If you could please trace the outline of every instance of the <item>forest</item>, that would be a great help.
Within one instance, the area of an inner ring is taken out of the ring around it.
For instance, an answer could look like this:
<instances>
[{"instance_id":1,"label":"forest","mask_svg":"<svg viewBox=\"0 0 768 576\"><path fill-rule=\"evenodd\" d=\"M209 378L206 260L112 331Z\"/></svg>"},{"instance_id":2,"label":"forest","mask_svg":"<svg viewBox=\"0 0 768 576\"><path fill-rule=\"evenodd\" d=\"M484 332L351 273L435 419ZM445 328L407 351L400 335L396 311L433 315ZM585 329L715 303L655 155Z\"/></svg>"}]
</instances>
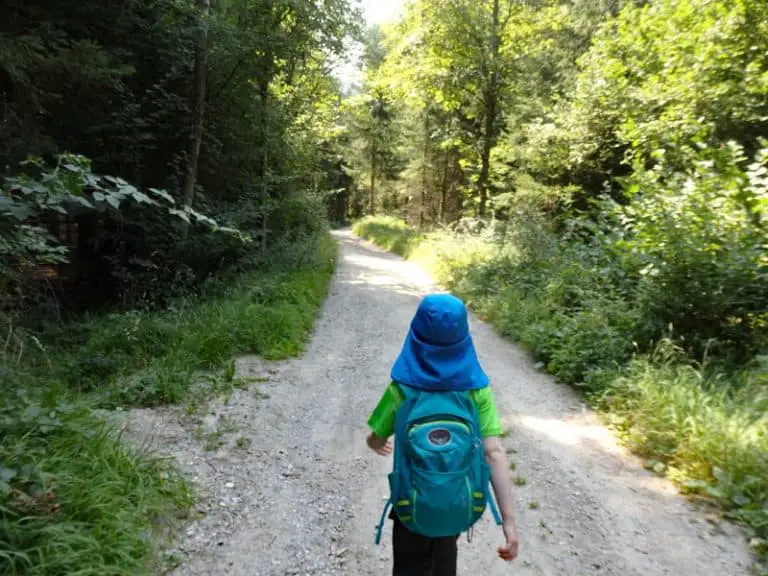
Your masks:
<instances>
[{"instance_id":1,"label":"forest","mask_svg":"<svg viewBox=\"0 0 768 576\"><path fill-rule=\"evenodd\" d=\"M328 228L354 222L354 232L421 264L501 333L529 349L540 369L577 388L653 471L748 529L755 553L768 554L768 29L768 3L751 0L408 0L396 22L366 28L357 3L350 0L131 0L115 3L22 0L0 4L0 547L0 573L24 576L157 574L175 563L158 553L160 538L186 517L196 496L181 473L165 459L124 447L104 414L182 402L191 415L214 396L248 384L234 377L232 358L245 353L276 359L301 355L333 274L336 252ZM336 70L351 41L362 42L363 81L345 88Z\"/></svg>"},{"instance_id":2,"label":"forest","mask_svg":"<svg viewBox=\"0 0 768 576\"><path fill-rule=\"evenodd\" d=\"M666 475L692 497L721 505L727 516L751 527L753 550L765 552L768 491L768 135L768 6L752 0L413 1L397 22L366 31L365 78L358 93L344 101L351 119L349 157L358 185L352 196L368 215L354 224L356 233L428 267L445 286L466 300L485 320L529 350L542 370L577 388L657 474Z\"/></svg>"}]
</instances>

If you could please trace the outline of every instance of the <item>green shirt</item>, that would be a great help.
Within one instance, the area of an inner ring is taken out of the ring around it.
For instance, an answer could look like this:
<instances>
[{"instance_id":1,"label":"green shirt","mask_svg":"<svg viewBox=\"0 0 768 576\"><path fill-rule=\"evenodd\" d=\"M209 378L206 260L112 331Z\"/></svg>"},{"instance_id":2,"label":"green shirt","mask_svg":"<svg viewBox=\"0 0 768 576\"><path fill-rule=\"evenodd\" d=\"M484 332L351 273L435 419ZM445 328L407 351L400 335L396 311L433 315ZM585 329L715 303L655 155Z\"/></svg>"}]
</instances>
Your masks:
<instances>
[{"instance_id":1,"label":"green shirt","mask_svg":"<svg viewBox=\"0 0 768 576\"><path fill-rule=\"evenodd\" d=\"M394 434L396 411L405 399L397 383L392 382L387 388L367 422L374 434L380 438L388 438ZM502 436L503 431L491 387L486 387L469 393L478 410L482 437Z\"/></svg>"}]
</instances>

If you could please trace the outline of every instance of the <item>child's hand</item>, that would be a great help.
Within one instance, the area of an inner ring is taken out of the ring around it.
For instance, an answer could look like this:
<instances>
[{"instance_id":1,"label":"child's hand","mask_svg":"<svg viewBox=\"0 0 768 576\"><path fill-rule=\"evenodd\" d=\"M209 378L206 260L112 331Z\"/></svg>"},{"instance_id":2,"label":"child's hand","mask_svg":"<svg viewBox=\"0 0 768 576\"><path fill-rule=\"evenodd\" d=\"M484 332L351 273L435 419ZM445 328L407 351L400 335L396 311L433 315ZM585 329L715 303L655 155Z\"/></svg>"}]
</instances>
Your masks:
<instances>
[{"instance_id":1,"label":"child's hand","mask_svg":"<svg viewBox=\"0 0 768 576\"><path fill-rule=\"evenodd\" d=\"M370 434L367 439L367 443L368 447L381 456L388 456L393 453L393 448L391 440L380 438L374 434Z\"/></svg>"},{"instance_id":2,"label":"child's hand","mask_svg":"<svg viewBox=\"0 0 768 576\"><path fill-rule=\"evenodd\" d=\"M519 544L516 527L514 523L505 523L503 529L506 540L505 545L499 547L497 551L500 558L505 561L510 562L516 559L519 553Z\"/></svg>"}]
</instances>

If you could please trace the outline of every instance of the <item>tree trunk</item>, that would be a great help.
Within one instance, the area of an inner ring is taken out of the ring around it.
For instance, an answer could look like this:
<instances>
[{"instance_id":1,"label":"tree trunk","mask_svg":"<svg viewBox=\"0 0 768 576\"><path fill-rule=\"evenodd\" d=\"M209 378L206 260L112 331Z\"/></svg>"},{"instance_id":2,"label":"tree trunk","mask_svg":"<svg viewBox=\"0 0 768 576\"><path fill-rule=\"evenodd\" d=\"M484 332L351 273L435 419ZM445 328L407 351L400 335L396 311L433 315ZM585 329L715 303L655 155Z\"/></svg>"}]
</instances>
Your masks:
<instances>
[{"instance_id":1,"label":"tree trunk","mask_svg":"<svg viewBox=\"0 0 768 576\"><path fill-rule=\"evenodd\" d=\"M261 226L261 242L262 254L266 255L267 243L269 207L268 157L269 116L268 113L270 80L266 70L259 82L260 110L260 133L262 152L258 170L262 188L262 204L263 210Z\"/></svg>"},{"instance_id":2,"label":"tree trunk","mask_svg":"<svg viewBox=\"0 0 768 576\"><path fill-rule=\"evenodd\" d=\"M424 224L425 201L427 184L427 167L428 155L429 133L429 121L428 112L425 110L424 133L423 160L422 171L422 177L419 212L419 228L422 228Z\"/></svg>"},{"instance_id":3,"label":"tree trunk","mask_svg":"<svg viewBox=\"0 0 768 576\"><path fill-rule=\"evenodd\" d=\"M195 83L192 128L189 145L187 171L183 192L183 207L192 207L204 126L204 114L207 80L207 49L208 33L206 20L210 7L210 0L198 0L200 15L199 29L195 53Z\"/></svg>"},{"instance_id":4,"label":"tree trunk","mask_svg":"<svg viewBox=\"0 0 768 576\"><path fill-rule=\"evenodd\" d=\"M492 0L493 4L490 40L489 68L484 91L485 109L485 117L483 139L481 155L481 170L478 184L480 190L479 216L485 217L490 191L490 155L496 143L496 128L498 112L498 62L500 46L500 29L499 0Z\"/></svg>"},{"instance_id":5,"label":"tree trunk","mask_svg":"<svg viewBox=\"0 0 768 576\"><path fill-rule=\"evenodd\" d=\"M370 188L370 214L375 215L376 208L375 205L375 199L376 165L377 150L376 147L375 138L372 143L371 152L371 165Z\"/></svg>"},{"instance_id":6,"label":"tree trunk","mask_svg":"<svg viewBox=\"0 0 768 576\"><path fill-rule=\"evenodd\" d=\"M442 175L440 190L439 205L438 217L441 224L445 224L445 208L448 185L448 179L451 151L446 149L444 156L443 174Z\"/></svg>"}]
</instances>

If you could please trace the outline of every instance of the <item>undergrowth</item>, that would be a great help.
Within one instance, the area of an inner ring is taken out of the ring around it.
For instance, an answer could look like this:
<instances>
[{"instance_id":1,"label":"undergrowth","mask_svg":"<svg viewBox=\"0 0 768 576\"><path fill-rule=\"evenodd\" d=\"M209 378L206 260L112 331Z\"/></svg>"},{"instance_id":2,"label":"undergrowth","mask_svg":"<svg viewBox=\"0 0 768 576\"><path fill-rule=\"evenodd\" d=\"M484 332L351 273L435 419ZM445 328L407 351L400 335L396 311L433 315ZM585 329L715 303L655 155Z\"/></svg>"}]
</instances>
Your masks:
<instances>
[{"instance_id":1,"label":"undergrowth","mask_svg":"<svg viewBox=\"0 0 768 576\"><path fill-rule=\"evenodd\" d=\"M197 384L202 380L216 380L220 392L243 385L234 373L233 357L240 354L257 354L270 359L286 358L302 352L328 287L334 266L336 246L326 235L314 248L315 258L296 270L254 273L240 279L214 297L180 300L174 308L163 312L133 312L93 318L63 327L57 334L37 334L8 326L0 353L0 574L11 576L67 576L152 575L163 569L158 552L173 530L175 519L185 516L194 496L171 463L122 443L116 429L97 415L96 408L152 406L189 400L191 404L201 401Z\"/></svg>"},{"instance_id":2,"label":"undergrowth","mask_svg":"<svg viewBox=\"0 0 768 576\"><path fill-rule=\"evenodd\" d=\"M569 240L547 231L541 224L523 225L505 232L500 240L491 233L470 236L444 231L420 234L405 231L405 224L390 225L391 219L369 218L357 223L353 231L383 247L408 245L407 256L425 266L442 285L464 299L483 318L491 322L501 334L525 345L542 367L563 382L576 386L612 422L632 450L646 458L650 468L669 477L685 492L717 504L732 518L751 528L753 549L768 553L768 382L768 363L759 355L749 362L740 364L705 356L695 360L685 346L686 339L674 334L674 329L654 340L645 337L651 313L633 298L634 281L611 254L581 238Z\"/></svg>"},{"instance_id":3,"label":"undergrowth","mask_svg":"<svg viewBox=\"0 0 768 576\"><path fill-rule=\"evenodd\" d=\"M242 278L213 298L186 299L162 313L134 311L97 318L64 329L79 335L80 341L72 342L70 337L60 333L53 341L53 351L48 354L48 362L39 364L53 367L42 378L51 378L78 392L93 395L101 407L130 406L151 406L178 402L185 396L197 372L218 369L234 356L253 353L271 361L296 356L302 352L318 310L326 295L335 260L335 245L329 237L324 237L317 247L314 261L297 270L253 273Z\"/></svg>"}]
</instances>

